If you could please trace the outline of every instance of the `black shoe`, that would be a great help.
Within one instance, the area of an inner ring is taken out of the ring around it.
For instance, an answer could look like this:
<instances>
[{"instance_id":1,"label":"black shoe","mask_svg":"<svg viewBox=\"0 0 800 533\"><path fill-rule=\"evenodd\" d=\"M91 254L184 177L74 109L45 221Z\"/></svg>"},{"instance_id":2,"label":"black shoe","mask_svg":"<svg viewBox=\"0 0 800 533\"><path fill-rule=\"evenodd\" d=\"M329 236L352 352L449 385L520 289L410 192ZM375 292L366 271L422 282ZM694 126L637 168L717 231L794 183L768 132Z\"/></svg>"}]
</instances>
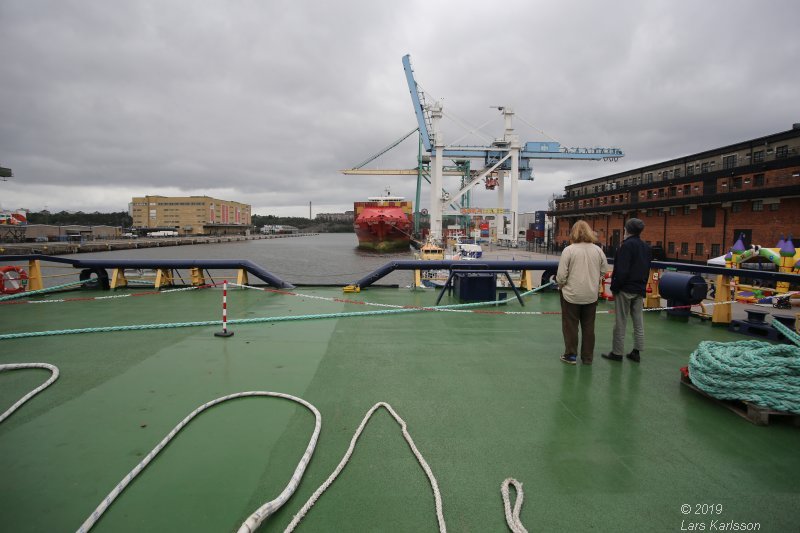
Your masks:
<instances>
[{"instance_id":1,"label":"black shoe","mask_svg":"<svg viewBox=\"0 0 800 533\"><path fill-rule=\"evenodd\" d=\"M640 354L638 350L637 349L633 349L628 355L627 353L627 358L634 362L640 363Z\"/></svg>"},{"instance_id":2,"label":"black shoe","mask_svg":"<svg viewBox=\"0 0 800 533\"><path fill-rule=\"evenodd\" d=\"M576 356L574 355L562 355L560 358L561 361L567 364L574 365L576 365Z\"/></svg>"},{"instance_id":3,"label":"black shoe","mask_svg":"<svg viewBox=\"0 0 800 533\"><path fill-rule=\"evenodd\" d=\"M622 361L623 357L620 355L611 352L607 354L602 352L601 357L604 357L603 358L615 361Z\"/></svg>"}]
</instances>

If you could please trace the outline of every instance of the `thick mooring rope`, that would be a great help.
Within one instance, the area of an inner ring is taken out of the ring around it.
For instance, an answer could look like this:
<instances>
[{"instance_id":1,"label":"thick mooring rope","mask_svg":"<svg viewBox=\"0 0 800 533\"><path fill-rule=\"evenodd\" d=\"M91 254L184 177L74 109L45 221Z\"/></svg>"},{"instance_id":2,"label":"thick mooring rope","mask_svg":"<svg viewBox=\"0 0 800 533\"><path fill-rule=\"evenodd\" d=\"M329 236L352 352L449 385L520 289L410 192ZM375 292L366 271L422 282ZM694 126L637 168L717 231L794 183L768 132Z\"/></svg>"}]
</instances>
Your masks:
<instances>
[{"instance_id":1,"label":"thick mooring rope","mask_svg":"<svg viewBox=\"0 0 800 533\"><path fill-rule=\"evenodd\" d=\"M247 324L281 322L324 319L373 316L428 311L451 311L480 306L495 305L499 302L492 301L490 302L478 302L422 307L403 307L370 311L329 313L287 316L261 317L245 319L229 319L228 324ZM134 331L191 327L215 326L220 324L221 320L202 321L175 323L162 323L116 326L107 326L58 330L41 331L1 334L0 340L47 336L125 331ZM548 284L526 292L524 295L529 295L545 288ZM502 301L510 301L510 298Z\"/></svg>"},{"instance_id":2,"label":"thick mooring rope","mask_svg":"<svg viewBox=\"0 0 800 533\"><path fill-rule=\"evenodd\" d=\"M749 340L725 343L709 341L703 341L691 355L689 363L689 376L696 386L712 396L721 399L747 401L762 407L800 414L800 347L783 344L775 345L760 341Z\"/></svg>"},{"instance_id":3,"label":"thick mooring rope","mask_svg":"<svg viewBox=\"0 0 800 533\"><path fill-rule=\"evenodd\" d=\"M316 407L301 398L283 393L264 391L249 391L232 394L215 399L200 406L191 413L169 432L165 438L130 472L119 482L84 522L77 531L83 533L89 531L113 502L126 487L155 457L175 436L182 429L196 416L203 411L211 407L226 401L241 397L264 396L282 398L296 402L308 408L314 415L316 420L314 431L308 445L289 482L282 492L274 499L259 507L242 525L239 531L252 532L269 516L279 509L291 496L298 486L312 455L318 439L321 427L321 416Z\"/></svg>"},{"instance_id":4,"label":"thick mooring rope","mask_svg":"<svg viewBox=\"0 0 800 533\"><path fill-rule=\"evenodd\" d=\"M4 412L0 416L0 424L9 417L20 407L34 396L55 382L59 375L59 371L56 366L45 363L21 363L17 364L0 364L0 372L22 369L33 368L41 368L50 370L52 374L49 379L39 386L29 392Z\"/></svg>"},{"instance_id":5,"label":"thick mooring rope","mask_svg":"<svg viewBox=\"0 0 800 533\"><path fill-rule=\"evenodd\" d=\"M795 345L800 346L800 335L783 324L780 321L773 319L771 325L787 338L789 340L795 344Z\"/></svg>"},{"instance_id":6,"label":"thick mooring rope","mask_svg":"<svg viewBox=\"0 0 800 533\"><path fill-rule=\"evenodd\" d=\"M1 297L0 296L0 301L6 301L29 296L47 293L79 285L89 282L93 280L84 280L80 281L72 282L32 291L25 291Z\"/></svg>"}]
</instances>

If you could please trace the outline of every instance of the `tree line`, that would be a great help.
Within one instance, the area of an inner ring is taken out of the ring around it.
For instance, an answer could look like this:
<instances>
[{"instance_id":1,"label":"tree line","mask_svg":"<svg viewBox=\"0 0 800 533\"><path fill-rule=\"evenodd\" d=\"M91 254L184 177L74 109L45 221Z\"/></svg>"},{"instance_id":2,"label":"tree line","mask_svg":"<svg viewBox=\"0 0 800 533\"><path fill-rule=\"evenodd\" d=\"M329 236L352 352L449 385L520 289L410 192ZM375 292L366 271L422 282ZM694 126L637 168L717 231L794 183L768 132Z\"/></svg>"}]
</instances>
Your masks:
<instances>
[{"instance_id":1,"label":"tree line","mask_svg":"<svg viewBox=\"0 0 800 533\"><path fill-rule=\"evenodd\" d=\"M98 213L85 213L81 211L71 213L66 211L54 213L45 210L38 212L29 212L27 218L29 224L78 225L90 226L97 225L119 226L125 228L130 228L134 222L127 212ZM267 225L282 225L293 226L309 232L334 233L349 233L353 232L352 222L336 222L322 221L301 217L280 217L272 215L252 215L252 224L257 228Z\"/></svg>"},{"instance_id":2,"label":"tree line","mask_svg":"<svg viewBox=\"0 0 800 533\"><path fill-rule=\"evenodd\" d=\"M130 228L133 222L131 216L126 212L101 213L97 212L91 213L85 213L80 211L72 213L64 211L53 213L46 211L36 212L28 212L27 219L29 224L72 225L79 225L90 226L97 225L120 226L124 228Z\"/></svg>"}]
</instances>

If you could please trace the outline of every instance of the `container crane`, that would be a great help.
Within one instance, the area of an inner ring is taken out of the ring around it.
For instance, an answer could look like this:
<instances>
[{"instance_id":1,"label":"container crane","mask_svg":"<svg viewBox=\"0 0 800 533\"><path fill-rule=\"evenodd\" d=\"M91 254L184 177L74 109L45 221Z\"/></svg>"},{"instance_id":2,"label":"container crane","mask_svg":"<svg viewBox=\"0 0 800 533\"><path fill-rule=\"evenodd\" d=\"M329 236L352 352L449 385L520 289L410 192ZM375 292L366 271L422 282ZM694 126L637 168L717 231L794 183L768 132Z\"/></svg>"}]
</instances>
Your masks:
<instances>
[{"instance_id":1,"label":"container crane","mask_svg":"<svg viewBox=\"0 0 800 533\"><path fill-rule=\"evenodd\" d=\"M439 126L443 115L443 107L440 101L427 102L426 96L415 80L410 61L410 55L405 55L402 60L424 150L430 154L432 163L430 197L430 209L431 237L441 241L442 221L446 206L452 205L482 182L488 185L499 186L499 193L503 195L503 176L507 171L511 182L510 226L512 233L503 236L516 242L518 234L518 195L519 179L532 180L531 159L595 160L615 161L624 156L622 150L615 148L567 148L554 141L537 141L521 143L513 128L514 110L506 106L496 107L503 115L505 128L503 137L495 140L488 146L446 146ZM464 160L477 159L483 160L483 169L471 172L469 180L463 180L458 193L452 194L443 188L444 159Z\"/></svg>"}]
</instances>

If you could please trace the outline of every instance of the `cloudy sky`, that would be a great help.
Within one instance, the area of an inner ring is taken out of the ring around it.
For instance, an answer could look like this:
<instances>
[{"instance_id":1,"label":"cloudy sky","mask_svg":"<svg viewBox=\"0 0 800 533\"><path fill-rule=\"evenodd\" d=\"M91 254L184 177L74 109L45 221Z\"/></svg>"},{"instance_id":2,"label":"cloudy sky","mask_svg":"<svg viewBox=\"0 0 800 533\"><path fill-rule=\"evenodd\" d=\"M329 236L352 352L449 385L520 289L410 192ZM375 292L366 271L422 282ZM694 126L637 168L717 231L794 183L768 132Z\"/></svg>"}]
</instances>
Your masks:
<instances>
[{"instance_id":1,"label":"cloudy sky","mask_svg":"<svg viewBox=\"0 0 800 533\"><path fill-rule=\"evenodd\" d=\"M417 126L400 60L410 53L418 82L427 93L442 101L448 117L442 125L446 143L466 135L460 123L481 126L484 138L502 135L502 116L489 106L509 105L517 112L516 130L524 142L545 139L540 130L566 146L615 146L628 154L620 163L539 161L535 166L535 181L520 183L520 210L544 210L548 198L568 184L788 129L800 119L800 40L797 36L800 5L796 0L541 1L323 1L291 0L162 1L4 0L0 2L0 165L13 168L14 177L0 184L0 207L7 209L125 211L133 195L206 195L249 203L256 214L307 216L310 201L315 213L351 210L353 201L379 194L386 188L413 199L416 178L345 176L338 171L360 163ZM371 164L370 168L409 168L415 166L417 145L413 138ZM472 205L494 208L497 193L477 190ZM468 136L462 143L481 144L480 137ZM457 190L456 178L448 178L446 188Z\"/></svg>"}]
</instances>

